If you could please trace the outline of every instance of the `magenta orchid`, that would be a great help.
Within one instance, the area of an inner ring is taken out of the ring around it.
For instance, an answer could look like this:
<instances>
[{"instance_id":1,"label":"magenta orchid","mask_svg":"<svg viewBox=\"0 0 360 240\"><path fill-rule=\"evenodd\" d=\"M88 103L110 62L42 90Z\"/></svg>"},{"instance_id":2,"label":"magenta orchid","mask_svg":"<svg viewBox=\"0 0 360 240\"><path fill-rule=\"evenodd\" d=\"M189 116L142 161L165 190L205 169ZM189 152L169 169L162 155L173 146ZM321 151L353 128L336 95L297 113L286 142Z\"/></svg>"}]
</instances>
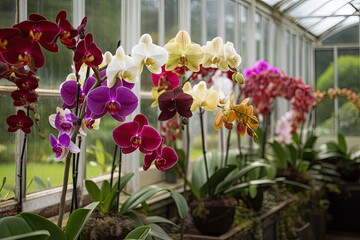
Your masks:
<instances>
[{"instance_id":1,"label":"magenta orchid","mask_svg":"<svg viewBox=\"0 0 360 240\"><path fill-rule=\"evenodd\" d=\"M69 109L64 109L58 108L56 114L53 114L49 116L49 121L51 126L58 130L61 134L62 133L72 134L75 127L78 119L76 115L72 113Z\"/></svg>"},{"instance_id":2,"label":"magenta orchid","mask_svg":"<svg viewBox=\"0 0 360 240\"><path fill-rule=\"evenodd\" d=\"M69 135L65 133L59 135L58 139L52 134L50 134L50 143L52 147L52 149L55 154L55 158L58 162L59 161L66 157L68 153L69 152L73 153L77 153L81 151L80 150L77 146L77 145L72 142Z\"/></svg>"},{"instance_id":3,"label":"magenta orchid","mask_svg":"<svg viewBox=\"0 0 360 240\"><path fill-rule=\"evenodd\" d=\"M171 90L179 86L180 82L180 79L178 75L172 71L166 71L165 66L165 64L162 68L162 72L159 74L155 74L153 73L151 74L152 82L154 85L158 90L158 91L165 90Z\"/></svg>"},{"instance_id":4,"label":"magenta orchid","mask_svg":"<svg viewBox=\"0 0 360 240\"><path fill-rule=\"evenodd\" d=\"M116 144L122 148L122 152L126 154L126 153L130 153L134 151L139 148L140 151L145 154L150 154L160 146L162 142L162 138L156 129L148 125L148 121L145 115L141 114L135 116L134 121L130 122L124 123L117 127L113 131L113 139Z\"/></svg>"},{"instance_id":5,"label":"magenta orchid","mask_svg":"<svg viewBox=\"0 0 360 240\"><path fill-rule=\"evenodd\" d=\"M152 152L151 154L145 155L143 168L145 171L148 170L151 165L152 161L158 170L163 171L167 170L171 168L177 163L178 159L178 157L175 151L175 150L168 146L162 147L160 144L159 148Z\"/></svg>"},{"instance_id":6,"label":"magenta orchid","mask_svg":"<svg viewBox=\"0 0 360 240\"><path fill-rule=\"evenodd\" d=\"M22 130L23 132L27 134L31 132L31 128L33 124L33 120L28 116L27 116L23 110L18 110L16 115L12 115L7 118L6 121L9 127L8 126L8 131L10 132L14 132L18 130Z\"/></svg>"}]
</instances>

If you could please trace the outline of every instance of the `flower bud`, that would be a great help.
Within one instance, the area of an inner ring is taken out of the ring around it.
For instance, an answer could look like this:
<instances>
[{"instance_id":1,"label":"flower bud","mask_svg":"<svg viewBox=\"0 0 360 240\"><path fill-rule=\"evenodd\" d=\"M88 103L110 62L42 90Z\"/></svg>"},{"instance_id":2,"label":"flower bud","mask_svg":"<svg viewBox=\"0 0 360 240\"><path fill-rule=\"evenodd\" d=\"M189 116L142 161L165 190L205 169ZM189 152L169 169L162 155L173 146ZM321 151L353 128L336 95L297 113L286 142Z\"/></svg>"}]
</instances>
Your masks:
<instances>
[{"instance_id":1,"label":"flower bud","mask_svg":"<svg viewBox=\"0 0 360 240\"><path fill-rule=\"evenodd\" d=\"M45 139L45 134L43 132L39 132L39 136L41 139Z\"/></svg>"},{"instance_id":2,"label":"flower bud","mask_svg":"<svg viewBox=\"0 0 360 240\"><path fill-rule=\"evenodd\" d=\"M240 84L243 84L244 82L244 76L239 72L237 72L232 75L232 80Z\"/></svg>"},{"instance_id":3,"label":"flower bud","mask_svg":"<svg viewBox=\"0 0 360 240\"><path fill-rule=\"evenodd\" d=\"M34 116L34 117L36 121L40 121L41 117L40 118L40 114L36 113Z\"/></svg>"}]
</instances>

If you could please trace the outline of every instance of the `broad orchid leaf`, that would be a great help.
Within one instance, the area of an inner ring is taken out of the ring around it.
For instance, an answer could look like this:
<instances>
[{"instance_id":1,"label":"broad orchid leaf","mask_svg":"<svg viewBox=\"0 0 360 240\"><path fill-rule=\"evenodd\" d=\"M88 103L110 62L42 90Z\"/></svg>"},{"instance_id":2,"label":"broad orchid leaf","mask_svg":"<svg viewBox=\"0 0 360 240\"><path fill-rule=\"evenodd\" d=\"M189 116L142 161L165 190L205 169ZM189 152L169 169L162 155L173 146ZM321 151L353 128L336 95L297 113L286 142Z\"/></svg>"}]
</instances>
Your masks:
<instances>
[{"instance_id":1,"label":"broad orchid leaf","mask_svg":"<svg viewBox=\"0 0 360 240\"><path fill-rule=\"evenodd\" d=\"M177 207L180 218L184 219L187 216L188 212L188 205L184 197L179 193L175 191L171 190L170 189L170 194L174 201Z\"/></svg>"},{"instance_id":2,"label":"broad orchid leaf","mask_svg":"<svg viewBox=\"0 0 360 240\"><path fill-rule=\"evenodd\" d=\"M95 202L90 204L83 208L76 209L72 214L70 214L67 224L64 230L65 235L67 240L76 240L79 236L93 211L97 206L100 202Z\"/></svg>"},{"instance_id":3,"label":"broad orchid leaf","mask_svg":"<svg viewBox=\"0 0 360 240\"><path fill-rule=\"evenodd\" d=\"M102 201L102 195L100 189L96 184L96 183L91 180L85 180L85 186L90 196L92 201Z\"/></svg>"},{"instance_id":4,"label":"broad orchid leaf","mask_svg":"<svg viewBox=\"0 0 360 240\"><path fill-rule=\"evenodd\" d=\"M0 186L0 192L2 190L6 182L6 179L8 178L4 177L3 176L2 184Z\"/></svg>"},{"instance_id":5,"label":"broad orchid leaf","mask_svg":"<svg viewBox=\"0 0 360 240\"><path fill-rule=\"evenodd\" d=\"M1 239L7 237L28 233L33 231L26 221L24 219L14 216L7 216L9 217L4 217L0 219L0 229L1 229L0 233L0 237Z\"/></svg>"},{"instance_id":6,"label":"broad orchid leaf","mask_svg":"<svg viewBox=\"0 0 360 240\"><path fill-rule=\"evenodd\" d=\"M345 154L347 153L347 144L345 138L343 134L338 134L338 145L342 152Z\"/></svg>"},{"instance_id":7,"label":"broad orchid leaf","mask_svg":"<svg viewBox=\"0 0 360 240\"><path fill-rule=\"evenodd\" d=\"M316 141L317 141L318 137L314 135L311 135L306 141L303 148L305 149L306 148L311 148L311 149L313 148Z\"/></svg>"},{"instance_id":8,"label":"broad orchid leaf","mask_svg":"<svg viewBox=\"0 0 360 240\"><path fill-rule=\"evenodd\" d=\"M275 141L271 143L270 142L270 147L271 145L273 151L275 155L276 164L278 168L287 168L287 155L283 148L282 148L281 144Z\"/></svg>"},{"instance_id":9,"label":"broad orchid leaf","mask_svg":"<svg viewBox=\"0 0 360 240\"><path fill-rule=\"evenodd\" d=\"M286 150L288 154L287 153L288 158L287 160L290 164L291 166L295 166L296 160L300 157L298 151L293 144L286 144L285 146L285 150Z\"/></svg>"},{"instance_id":10,"label":"broad orchid leaf","mask_svg":"<svg viewBox=\"0 0 360 240\"><path fill-rule=\"evenodd\" d=\"M100 188L101 194L101 199L104 201L109 194L111 190L110 188L110 184L108 180L104 180L101 186L101 190Z\"/></svg>"},{"instance_id":11,"label":"broad orchid leaf","mask_svg":"<svg viewBox=\"0 0 360 240\"><path fill-rule=\"evenodd\" d=\"M237 167L234 165L228 165L218 170L212 175L211 175L209 179L201 188L201 192L205 197L206 193L207 193L211 195L215 194L215 191L220 183L223 182L224 178L227 178L225 177ZM209 191L211 192L206 192Z\"/></svg>"},{"instance_id":12,"label":"broad orchid leaf","mask_svg":"<svg viewBox=\"0 0 360 240\"><path fill-rule=\"evenodd\" d=\"M3 240L45 240L49 239L50 234L49 233L48 231L44 230L38 230L36 231L35 231L27 233L14 236L11 237L1 238Z\"/></svg>"},{"instance_id":13,"label":"broad orchid leaf","mask_svg":"<svg viewBox=\"0 0 360 240\"><path fill-rule=\"evenodd\" d=\"M170 240L174 239L170 237L159 225L152 223L151 224L147 224L151 227L151 230L150 235L158 239L166 240Z\"/></svg>"},{"instance_id":14,"label":"broad orchid leaf","mask_svg":"<svg viewBox=\"0 0 360 240\"><path fill-rule=\"evenodd\" d=\"M244 189L249 189L250 186L256 187L259 186L267 186L272 185L276 183L274 180L264 179L260 179L256 180L253 180L239 184L236 185L226 190L225 193L229 194L231 193L235 193L243 190Z\"/></svg>"},{"instance_id":15,"label":"broad orchid leaf","mask_svg":"<svg viewBox=\"0 0 360 240\"><path fill-rule=\"evenodd\" d=\"M250 185L249 188L249 194L251 198L255 198L257 194L257 186L255 185Z\"/></svg>"},{"instance_id":16,"label":"broad orchid leaf","mask_svg":"<svg viewBox=\"0 0 360 240\"><path fill-rule=\"evenodd\" d=\"M149 216L145 218L145 222L146 224L155 223L167 223L174 226L178 226L173 222L171 221L166 218L159 216Z\"/></svg>"},{"instance_id":17,"label":"broad orchid leaf","mask_svg":"<svg viewBox=\"0 0 360 240\"><path fill-rule=\"evenodd\" d=\"M25 220L31 228L33 231L38 230L47 230L50 234L49 240L66 240L65 234L64 233L57 225L45 218L39 215L34 214L32 213L24 212L19 214L19 216Z\"/></svg>"},{"instance_id":18,"label":"broad orchid leaf","mask_svg":"<svg viewBox=\"0 0 360 240\"><path fill-rule=\"evenodd\" d=\"M125 238L125 240L136 240L134 239L139 240L145 240L149 233L150 233L151 229L151 227L149 226L140 226L131 231Z\"/></svg>"}]
</instances>

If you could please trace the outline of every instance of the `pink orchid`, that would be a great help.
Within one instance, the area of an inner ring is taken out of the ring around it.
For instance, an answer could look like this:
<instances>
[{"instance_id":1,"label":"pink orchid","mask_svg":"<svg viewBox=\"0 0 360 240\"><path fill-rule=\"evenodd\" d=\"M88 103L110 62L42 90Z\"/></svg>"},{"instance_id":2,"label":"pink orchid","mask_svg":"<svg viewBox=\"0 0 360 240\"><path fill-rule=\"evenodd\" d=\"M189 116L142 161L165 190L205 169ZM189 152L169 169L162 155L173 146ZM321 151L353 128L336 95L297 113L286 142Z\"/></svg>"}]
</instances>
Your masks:
<instances>
[{"instance_id":1,"label":"pink orchid","mask_svg":"<svg viewBox=\"0 0 360 240\"><path fill-rule=\"evenodd\" d=\"M143 169L146 171L150 166L153 161L155 165L158 170L163 171L171 168L177 163L178 159L178 157L175 151L175 150L168 146L162 147L160 144L159 148L154 151L150 154L149 155L145 155Z\"/></svg>"}]
</instances>

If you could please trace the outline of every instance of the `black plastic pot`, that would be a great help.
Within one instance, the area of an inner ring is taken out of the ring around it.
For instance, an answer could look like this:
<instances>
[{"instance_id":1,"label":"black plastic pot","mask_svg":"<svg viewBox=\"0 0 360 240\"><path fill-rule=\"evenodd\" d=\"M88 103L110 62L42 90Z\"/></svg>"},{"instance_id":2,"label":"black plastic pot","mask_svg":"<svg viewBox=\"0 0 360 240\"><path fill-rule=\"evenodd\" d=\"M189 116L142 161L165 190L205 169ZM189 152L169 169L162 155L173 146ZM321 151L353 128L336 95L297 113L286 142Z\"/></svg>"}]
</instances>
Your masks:
<instances>
[{"instance_id":1,"label":"black plastic pot","mask_svg":"<svg viewBox=\"0 0 360 240\"><path fill-rule=\"evenodd\" d=\"M231 227L233 223L235 212L235 199L225 199L213 199L200 202L194 202L191 207L192 209L191 214L192 212L193 221L195 226L202 234L207 235L214 236L218 236L227 232Z\"/></svg>"}]
</instances>

